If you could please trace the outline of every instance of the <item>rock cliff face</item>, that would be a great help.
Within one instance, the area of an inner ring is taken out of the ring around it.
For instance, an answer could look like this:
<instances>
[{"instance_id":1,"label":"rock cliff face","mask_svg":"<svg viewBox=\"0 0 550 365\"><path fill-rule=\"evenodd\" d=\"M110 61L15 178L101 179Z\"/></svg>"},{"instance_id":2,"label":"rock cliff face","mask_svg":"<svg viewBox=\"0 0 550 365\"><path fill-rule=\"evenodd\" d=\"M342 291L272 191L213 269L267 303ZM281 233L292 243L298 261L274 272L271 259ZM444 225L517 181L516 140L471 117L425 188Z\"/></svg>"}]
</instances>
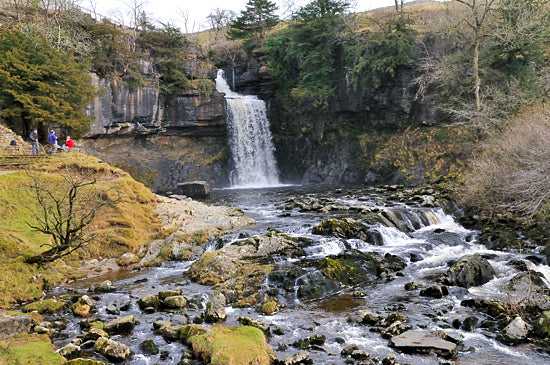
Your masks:
<instances>
[{"instance_id":1,"label":"rock cliff face","mask_svg":"<svg viewBox=\"0 0 550 365\"><path fill-rule=\"evenodd\" d=\"M145 86L133 89L123 80L107 80L92 74L93 83L102 93L90 106L89 113L95 117L90 132L84 142L84 146L88 152L128 171L137 179L158 192L172 191L180 182L196 180L205 180L216 186L228 186L228 175L227 168L229 156L226 140L226 126L223 94L213 91L209 96L204 92L192 89L164 98L152 73L144 72L148 79Z\"/></svg>"}]
</instances>

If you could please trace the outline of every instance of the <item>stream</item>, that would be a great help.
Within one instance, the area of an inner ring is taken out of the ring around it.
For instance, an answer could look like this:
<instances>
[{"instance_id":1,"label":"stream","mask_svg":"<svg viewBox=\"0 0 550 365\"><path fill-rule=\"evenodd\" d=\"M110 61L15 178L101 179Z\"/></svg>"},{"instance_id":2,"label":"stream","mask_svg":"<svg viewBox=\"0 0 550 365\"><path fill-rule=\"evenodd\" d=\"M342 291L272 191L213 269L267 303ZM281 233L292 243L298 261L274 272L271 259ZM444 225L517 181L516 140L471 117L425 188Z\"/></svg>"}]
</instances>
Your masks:
<instances>
[{"instance_id":1,"label":"stream","mask_svg":"<svg viewBox=\"0 0 550 365\"><path fill-rule=\"evenodd\" d=\"M287 258L277 264L284 266L293 265L354 250L396 255L406 261L406 267L399 272L349 288L336 290L318 299L301 301L296 288L308 278L303 277L290 284L296 290L278 291L277 300L287 306L269 316L260 314L253 308L226 308L227 316L224 326L238 326L237 317L246 316L262 321L280 329L282 334L270 336L269 342L279 360L299 352L291 343L318 333L327 336L323 348L307 350L314 364L340 364L349 363L339 354L344 347L353 344L381 359L395 353L400 364L509 364L550 363L550 356L531 345L508 346L497 341L494 334L480 327L467 331L451 326L453 319L464 319L472 315L482 320L488 315L460 304L463 300L483 297L506 298L507 294L503 287L518 271L510 262L521 259L531 268L550 278L550 268L536 260L537 252L521 253L489 250L477 242L477 233L464 228L439 207L426 207L418 202L404 203L388 199L388 192L372 188L327 189L311 186L281 186L275 188L253 189L215 189L206 203L239 207L258 222L254 227L218 238L208 244L208 250L214 250L222 245L229 245L239 238L265 234L273 230L295 237L305 237L312 242L305 247L306 259ZM187 347L178 341L169 343L152 331L153 323L160 318L183 324L199 316L212 292L211 288L194 283L185 276L192 262L167 262L160 266L128 272L121 271L107 276L75 281L52 291L49 295L63 298L86 294L94 297L98 310L94 317L105 320L133 314L139 322L129 336L116 335L112 338L129 346L134 353L124 364L178 364ZM388 340L363 325L348 320L360 309L367 309L385 316L396 311L407 318L413 329L443 330L463 338L457 358L450 360L439 358L434 354L408 355L388 346ZM359 239L346 239L312 234L312 227L330 217L353 217L361 219L357 209L333 209L324 211L303 211L289 208L287 202L298 199L330 202L333 206L380 208L388 208L398 212L403 221L403 229L378 225L370 227L378 241L376 245ZM449 295L438 299L420 296L417 291L404 289L405 284L412 282L435 283L438 276L447 270L448 262L475 252L487 257L495 272L495 278L482 286L466 288L448 286ZM142 296L179 288L192 304L185 313L157 312L148 315L139 309L137 302ZM59 348L83 333L78 322L82 320L66 313L67 327L52 341ZM109 279L119 289L110 293L88 294L89 285ZM138 345L150 337L165 354L145 355ZM110 362L90 349L83 356ZM117 315L106 311L110 307L125 308ZM268 280L265 284L268 288L276 285ZM316 276L308 275L309 281Z\"/></svg>"}]
</instances>

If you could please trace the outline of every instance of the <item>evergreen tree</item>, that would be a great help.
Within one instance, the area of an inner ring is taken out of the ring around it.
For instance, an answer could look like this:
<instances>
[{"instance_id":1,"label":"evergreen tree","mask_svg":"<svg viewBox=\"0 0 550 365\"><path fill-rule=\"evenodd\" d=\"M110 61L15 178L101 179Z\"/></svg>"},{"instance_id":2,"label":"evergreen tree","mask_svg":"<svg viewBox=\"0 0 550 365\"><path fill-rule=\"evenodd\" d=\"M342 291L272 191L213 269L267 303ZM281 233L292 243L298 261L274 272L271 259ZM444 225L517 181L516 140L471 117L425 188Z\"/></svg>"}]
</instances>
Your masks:
<instances>
[{"instance_id":1,"label":"evergreen tree","mask_svg":"<svg viewBox=\"0 0 550 365\"><path fill-rule=\"evenodd\" d=\"M90 117L85 115L85 109L90 103L95 94L95 90L90 81L90 77L84 65L76 63L71 56L53 48L42 35L30 33L27 34L14 30L0 32L0 35L0 99L0 116L8 121L24 123L26 131L30 130L31 125L43 125L56 124L69 129L73 135L80 136L89 128Z\"/></svg>"},{"instance_id":2,"label":"evergreen tree","mask_svg":"<svg viewBox=\"0 0 550 365\"><path fill-rule=\"evenodd\" d=\"M351 68L353 72L353 82L356 87L361 87L366 90L379 87L383 84L393 79L404 69L412 64L414 59L416 43L416 33L412 27L413 22L405 13L403 9L403 1L399 4L397 0L395 2L395 12L394 16L384 22L380 23L378 31L372 32L367 39L356 38L354 46L350 47L351 51L348 56L354 57Z\"/></svg>"},{"instance_id":3,"label":"evergreen tree","mask_svg":"<svg viewBox=\"0 0 550 365\"><path fill-rule=\"evenodd\" d=\"M341 17L349 5L346 1L336 0L315 0L298 10L289 28L268 39L266 48L269 58L269 64L276 83L281 88L283 98L290 96L295 100L306 102L317 108L328 109L329 100L335 93L342 52L337 34L342 30L343 22Z\"/></svg>"},{"instance_id":4,"label":"evergreen tree","mask_svg":"<svg viewBox=\"0 0 550 365\"><path fill-rule=\"evenodd\" d=\"M274 2L267 0L249 0L246 6L246 9L242 11L235 21L232 22L228 34L231 39L248 39L256 37L264 40L267 30L275 26L279 21L279 19L275 12L278 8Z\"/></svg>"},{"instance_id":5,"label":"evergreen tree","mask_svg":"<svg viewBox=\"0 0 550 365\"><path fill-rule=\"evenodd\" d=\"M164 93L168 95L176 93L189 86L189 80L185 74L186 62L186 56L184 51L188 45L188 41L178 28L170 25L166 25L159 29L151 26L140 34L140 43L145 50L148 50L153 58L155 70L160 74L160 86Z\"/></svg>"}]
</instances>

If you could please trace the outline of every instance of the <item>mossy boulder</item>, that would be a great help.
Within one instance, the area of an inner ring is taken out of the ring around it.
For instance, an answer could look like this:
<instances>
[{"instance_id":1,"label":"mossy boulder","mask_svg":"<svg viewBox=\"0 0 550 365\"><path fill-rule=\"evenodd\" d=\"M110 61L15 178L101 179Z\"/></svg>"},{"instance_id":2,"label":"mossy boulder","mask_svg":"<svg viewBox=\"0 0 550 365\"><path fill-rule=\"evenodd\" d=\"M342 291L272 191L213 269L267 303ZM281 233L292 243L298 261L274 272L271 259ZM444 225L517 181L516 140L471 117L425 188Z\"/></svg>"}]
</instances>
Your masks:
<instances>
[{"instance_id":1,"label":"mossy boulder","mask_svg":"<svg viewBox=\"0 0 550 365\"><path fill-rule=\"evenodd\" d=\"M159 349L152 338L147 338L149 339L144 340L139 346L142 351L146 354L153 355L155 355L159 353Z\"/></svg>"},{"instance_id":2,"label":"mossy boulder","mask_svg":"<svg viewBox=\"0 0 550 365\"><path fill-rule=\"evenodd\" d=\"M456 262L452 263L448 270L441 278L444 284L467 288L482 285L493 279L495 273L493 268L489 262L479 254L475 254L473 255L467 255L462 257Z\"/></svg>"},{"instance_id":3,"label":"mossy boulder","mask_svg":"<svg viewBox=\"0 0 550 365\"><path fill-rule=\"evenodd\" d=\"M33 327L34 322L29 315L17 314L13 315L9 315L4 312L0 312L0 338L3 338L19 334L20 333L29 333L31 328Z\"/></svg>"},{"instance_id":4,"label":"mossy boulder","mask_svg":"<svg viewBox=\"0 0 550 365\"><path fill-rule=\"evenodd\" d=\"M268 301L263 302L259 309L259 312L263 314L270 315L271 315L276 311L278 307L278 303L274 300L268 300Z\"/></svg>"},{"instance_id":5,"label":"mossy boulder","mask_svg":"<svg viewBox=\"0 0 550 365\"><path fill-rule=\"evenodd\" d=\"M267 344L265 335L260 329L249 326L242 326L238 327L213 327L208 333L191 337L190 342L195 357L199 358L210 364L215 365L237 364L242 365L270 365L275 357L272 348Z\"/></svg>"},{"instance_id":6,"label":"mossy boulder","mask_svg":"<svg viewBox=\"0 0 550 365\"><path fill-rule=\"evenodd\" d=\"M101 354L106 357L110 360L114 362L120 362L124 361L130 357L131 353L130 348L126 345L122 343L109 339L101 337L97 339L94 345L94 349Z\"/></svg>"},{"instance_id":7,"label":"mossy boulder","mask_svg":"<svg viewBox=\"0 0 550 365\"><path fill-rule=\"evenodd\" d=\"M144 310L148 308L154 308L155 310L159 308L160 301L158 296L153 294L151 294L143 297L138 300L138 305L140 309Z\"/></svg>"},{"instance_id":8,"label":"mossy boulder","mask_svg":"<svg viewBox=\"0 0 550 365\"><path fill-rule=\"evenodd\" d=\"M180 309L185 308L188 306L188 302L186 298L184 296L180 295L173 295L175 296L170 296L165 298L162 302L162 306L163 308L174 309Z\"/></svg>"},{"instance_id":9,"label":"mossy boulder","mask_svg":"<svg viewBox=\"0 0 550 365\"><path fill-rule=\"evenodd\" d=\"M331 218L326 220L325 220L312 229L313 234L337 237L342 238L356 238L368 241L368 227L365 225L351 218Z\"/></svg>"},{"instance_id":10,"label":"mossy boulder","mask_svg":"<svg viewBox=\"0 0 550 365\"><path fill-rule=\"evenodd\" d=\"M2 343L0 364L23 364L58 365L65 364L67 360L59 354L55 352L55 349L47 335L23 334L2 339Z\"/></svg>"},{"instance_id":11,"label":"mossy boulder","mask_svg":"<svg viewBox=\"0 0 550 365\"><path fill-rule=\"evenodd\" d=\"M181 289L177 289L173 290L169 290L161 291L158 293L158 298L162 301L164 301L166 298L174 296L181 296L183 293Z\"/></svg>"},{"instance_id":12,"label":"mossy boulder","mask_svg":"<svg viewBox=\"0 0 550 365\"><path fill-rule=\"evenodd\" d=\"M90 315L91 311L91 306L87 304L84 304L80 302L76 302L73 306L72 310L74 315L80 317L87 317Z\"/></svg>"},{"instance_id":13,"label":"mossy boulder","mask_svg":"<svg viewBox=\"0 0 550 365\"><path fill-rule=\"evenodd\" d=\"M542 338L546 338L550 337L550 311L544 311L536 320L533 325L534 328L534 332L538 337Z\"/></svg>"},{"instance_id":14,"label":"mossy boulder","mask_svg":"<svg viewBox=\"0 0 550 365\"><path fill-rule=\"evenodd\" d=\"M97 328L90 328L90 330L84 334L82 338L84 342L89 341L95 341L99 338L102 337L109 338L109 335L104 330Z\"/></svg>"},{"instance_id":15,"label":"mossy boulder","mask_svg":"<svg viewBox=\"0 0 550 365\"><path fill-rule=\"evenodd\" d=\"M115 319L109 321L104 324L104 331L110 334L117 333L131 333L136 324L135 316L129 315L124 317Z\"/></svg>"},{"instance_id":16,"label":"mossy boulder","mask_svg":"<svg viewBox=\"0 0 550 365\"><path fill-rule=\"evenodd\" d=\"M319 268L325 277L333 279L342 284L350 286L365 282L367 280L368 274L360 261L350 257L332 258L328 257L322 259L319 264Z\"/></svg>"}]
</instances>

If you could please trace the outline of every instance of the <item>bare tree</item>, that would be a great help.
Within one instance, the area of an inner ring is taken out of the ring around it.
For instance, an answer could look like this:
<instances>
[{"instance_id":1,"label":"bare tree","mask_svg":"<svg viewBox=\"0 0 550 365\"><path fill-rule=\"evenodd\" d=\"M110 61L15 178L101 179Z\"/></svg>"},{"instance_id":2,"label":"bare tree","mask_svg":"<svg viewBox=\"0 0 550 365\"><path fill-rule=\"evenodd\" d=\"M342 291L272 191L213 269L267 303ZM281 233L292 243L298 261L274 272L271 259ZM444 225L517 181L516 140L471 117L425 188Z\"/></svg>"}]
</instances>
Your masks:
<instances>
[{"instance_id":1,"label":"bare tree","mask_svg":"<svg viewBox=\"0 0 550 365\"><path fill-rule=\"evenodd\" d=\"M41 263L50 262L70 254L95 238L88 228L96 216L105 208L122 202L121 194L116 182L107 182L99 184L95 177L80 166L72 164L67 164L58 171L58 176L54 176L29 170L26 171L31 181L23 186L24 193L38 204L35 212L31 206L27 208L33 212L34 220L26 222L29 227L34 230L50 236L50 242L43 245L49 247L46 251L26 259L27 263Z\"/></svg>"},{"instance_id":2,"label":"bare tree","mask_svg":"<svg viewBox=\"0 0 550 365\"><path fill-rule=\"evenodd\" d=\"M461 19L461 23L466 24L467 26L472 32L471 42L473 50L473 55L472 76L474 84L475 104L476 110L479 114L481 110L481 98L480 94L481 84L480 70L479 63L481 42L487 35L491 15L496 9L497 0L454 0L457 2L467 7L469 13L468 16Z\"/></svg>"},{"instance_id":3,"label":"bare tree","mask_svg":"<svg viewBox=\"0 0 550 365\"><path fill-rule=\"evenodd\" d=\"M212 10L210 14L207 17L210 26L214 31L215 36L215 40L217 40L219 36L223 34L226 30L228 26L236 17L236 13L233 11L225 9L215 8L217 9Z\"/></svg>"},{"instance_id":4,"label":"bare tree","mask_svg":"<svg viewBox=\"0 0 550 365\"><path fill-rule=\"evenodd\" d=\"M187 34L189 34L189 29L190 13L189 9L186 9L178 8L178 13L183 19L183 21L186 35ZM191 27L191 32L194 32L195 24L194 20L193 23Z\"/></svg>"}]
</instances>

